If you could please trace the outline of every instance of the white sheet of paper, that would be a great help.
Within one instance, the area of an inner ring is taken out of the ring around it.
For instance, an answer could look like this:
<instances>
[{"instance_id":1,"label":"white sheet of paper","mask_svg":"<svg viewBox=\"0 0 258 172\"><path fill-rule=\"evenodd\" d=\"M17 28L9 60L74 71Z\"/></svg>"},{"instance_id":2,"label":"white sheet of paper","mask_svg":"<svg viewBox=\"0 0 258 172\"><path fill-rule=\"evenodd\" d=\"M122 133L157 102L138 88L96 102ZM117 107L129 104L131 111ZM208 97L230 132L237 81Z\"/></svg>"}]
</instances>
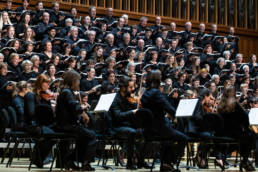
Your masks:
<instances>
[{"instance_id":1,"label":"white sheet of paper","mask_svg":"<svg viewBox=\"0 0 258 172\"><path fill-rule=\"evenodd\" d=\"M177 108L176 113L176 117L188 117L192 116L195 109L196 105L198 101L198 99L181 99Z\"/></svg>"},{"instance_id":2,"label":"white sheet of paper","mask_svg":"<svg viewBox=\"0 0 258 172\"><path fill-rule=\"evenodd\" d=\"M258 125L258 108L252 108L249 113L249 121L250 125Z\"/></svg>"},{"instance_id":3,"label":"white sheet of paper","mask_svg":"<svg viewBox=\"0 0 258 172\"><path fill-rule=\"evenodd\" d=\"M109 109L111 106L113 102L116 95L116 93L113 93L109 94L105 94L101 95L100 99L99 99L98 103L95 108L94 111L109 111Z\"/></svg>"}]
</instances>

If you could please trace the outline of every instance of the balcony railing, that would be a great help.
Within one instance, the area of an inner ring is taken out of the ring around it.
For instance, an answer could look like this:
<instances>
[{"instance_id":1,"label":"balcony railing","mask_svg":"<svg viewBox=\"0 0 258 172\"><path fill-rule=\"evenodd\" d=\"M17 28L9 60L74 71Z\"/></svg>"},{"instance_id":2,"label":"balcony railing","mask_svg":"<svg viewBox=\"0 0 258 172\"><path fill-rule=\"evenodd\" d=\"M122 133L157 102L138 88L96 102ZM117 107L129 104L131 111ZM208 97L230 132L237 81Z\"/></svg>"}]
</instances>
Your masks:
<instances>
[{"instance_id":1,"label":"balcony railing","mask_svg":"<svg viewBox=\"0 0 258 172\"><path fill-rule=\"evenodd\" d=\"M232 26L236 28L242 28L249 29L258 30L258 0L59 0L60 2L67 3L71 3L88 6L93 6L100 7L104 8L111 7L118 10L122 10L139 13L153 15L157 15L167 17L194 21L208 23L216 23L222 25L228 26Z\"/></svg>"}]
</instances>

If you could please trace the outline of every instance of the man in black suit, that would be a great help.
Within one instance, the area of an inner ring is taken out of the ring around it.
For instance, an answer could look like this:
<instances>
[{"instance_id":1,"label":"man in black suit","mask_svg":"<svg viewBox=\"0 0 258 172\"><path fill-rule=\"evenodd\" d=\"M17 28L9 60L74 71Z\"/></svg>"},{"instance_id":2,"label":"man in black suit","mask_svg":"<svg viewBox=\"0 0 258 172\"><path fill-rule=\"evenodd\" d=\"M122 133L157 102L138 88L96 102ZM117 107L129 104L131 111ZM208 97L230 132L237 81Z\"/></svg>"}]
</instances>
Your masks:
<instances>
[{"instance_id":1,"label":"man in black suit","mask_svg":"<svg viewBox=\"0 0 258 172\"><path fill-rule=\"evenodd\" d=\"M143 120L142 116L146 114L149 113L143 110L137 109L137 103L131 102L128 99L130 96L134 91L134 81L130 78L126 76L123 76L120 80L119 86L120 90L117 94L112 104L110 109L110 113L109 113L112 119L113 130L114 130L117 136L123 139L126 139L127 159L127 169L136 170L134 169L145 167L143 168L147 168L151 167L148 164L144 163L143 151L137 150L141 154L136 158L138 158L138 162L137 167L133 162L133 151L135 143L135 139L142 136L143 135L143 131L140 127L138 122ZM148 124L148 121L144 121L147 122Z\"/></svg>"}]
</instances>

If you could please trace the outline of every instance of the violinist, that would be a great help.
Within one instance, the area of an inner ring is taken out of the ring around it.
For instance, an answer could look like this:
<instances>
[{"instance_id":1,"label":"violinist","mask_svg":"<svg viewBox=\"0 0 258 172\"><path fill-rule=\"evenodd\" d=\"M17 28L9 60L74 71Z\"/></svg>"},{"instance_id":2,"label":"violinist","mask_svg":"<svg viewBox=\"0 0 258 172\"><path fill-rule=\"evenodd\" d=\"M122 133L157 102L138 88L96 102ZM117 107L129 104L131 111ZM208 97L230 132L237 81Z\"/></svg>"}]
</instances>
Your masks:
<instances>
[{"instance_id":1,"label":"violinist","mask_svg":"<svg viewBox=\"0 0 258 172\"><path fill-rule=\"evenodd\" d=\"M252 164L248 159L252 149L254 148L255 140L255 135L249 128L249 121L248 116L244 110L237 101L235 88L234 86L230 86L224 90L221 100L218 105L218 113L223 117L224 121L224 136L234 138L240 141L240 155L242 156L242 160L240 164L240 170L245 169L245 171L255 171L255 169L252 165Z\"/></svg>"},{"instance_id":2,"label":"violinist","mask_svg":"<svg viewBox=\"0 0 258 172\"><path fill-rule=\"evenodd\" d=\"M258 127L256 126L251 126L251 130L255 132L256 134L256 146L254 152L255 163L256 169L258 166ZM258 98L256 97L250 97L248 100L248 104L250 109L253 108L258 108ZM251 110L248 110L248 114L250 111Z\"/></svg>"},{"instance_id":3,"label":"violinist","mask_svg":"<svg viewBox=\"0 0 258 172\"><path fill-rule=\"evenodd\" d=\"M220 115L215 114L215 108L214 110L215 103L215 99L212 95L211 91L209 89L205 88L200 91L198 104L197 103L195 112L193 116L190 120L191 124L191 128L195 129L193 130L187 131L192 134L196 135L199 137L204 138L212 136L221 134L223 121ZM201 143L198 148L197 153L195 159L195 161L199 168L207 169L208 168L207 159L207 154L211 147L205 143ZM215 145L216 160L215 158L214 163L214 164L218 165L223 171L225 168L223 163L222 156L219 151L219 149L217 145Z\"/></svg>"},{"instance_id":4,"label":"violinist","mask_svg":"<svg viewBox=\"0 0 258 172\"><path fill-rule=\"evenodd\" d=\"M80 81L80 76L77 72L73 70L68 70L64 75L62 90L60 94L57 99L56 110L57 126L60 130L64 132L68 132L79 137L76 142L76 149L78 157L78 161L82 163L82 170L88 171L92 171L96 170L89 164L94 160L96 149L96 135L94 131L89 129L78 120L82 118L86 125L90 120L88 115L83 111L86 110L87 106L79 103L75 98L74 91L79 91ZM70 153L69 149L69 145L64 146L62 152L66 155L63 155L64 163L66 169L79 169L79 167L74 164L74 160L76 159L75 152Z\"/></svg>"},{"instance_id":5,"label":"violinist","mask_svg":"<svg viewBox=\"0 0 258 172\"><path fill-rule=\"evenodd\" d=\"M175 110L173 106L169 103L167 97L161 93L159 89L161 81L161 72L158 70L148 72L146 80L147 89L142 96L140 100L143 108L149 109L153 113L153 118L152 129L155 134L162 138L174 138L182 140L184 143L188 138L186 135L175 129L171 125L169 119L165 116L165 112L169 113L169 115L173 120L175 117ZM162 146L163 153L161 158L163 161L160 167L160 171L173 171L174 169L172 163L177 163L179 156L174 152L171 144L167 144L163 143ZM181 153L183 152L185 144L177 144L180 146L176 150Z\"/></svg>"},{"instance_id":6,"label":"violinist","mask_svg":"<svg viewBox=\"0 0 258 172\"><path fill-rule=\"evenodd\" d=\"M47 75L42 74L38 76L36 82L35 81L35 86L33 92L35 93L37 100L39 104L47 104L51 106L51 100L52 100L56 99L57 95L58 94L52 93L49 89L49 85L51 80L50 79Z\"/></svg>"},{"instance_id":7,"label":"violinist","mask_svg":"<svg viewBox=\"0 0 258 172\"><path fill-rule=\"evenodd\" d=\"M55 98L58 95L55 95L49 91L49 87L50 79L47 75L43 74L42 74L38 76L34 86L33 93L32 92L28 92L24 97L24 108L27 119L26 123L30 126L29 131L30 132L34 134L38 134L42 133L47 134L52 134L55 132L53 131L54 121L52 120L54 117L54 112L52 107L51 100ZM34 164L39 168L43 168L43 165L51 162L51 159L50 152L52 148L55 143L55 141L51 141L44 139L42 139L36 143L34 147L32 162ZM51 119L44 119L44 123L42 120L41 122L45 124L40 124L35 121L39 121L44 114L38 114L35 112L37 107L39 107L39 106L43 107L46 109L48 109L52 116ZM35 130L39 128L40 126L40 130Z\"/></svg>"},{"instance_id":8,"label":"violinist","mask_svg":"<svg viewBox=\"0 0 258 172\"><path fill-rule=\"evenodd\" d=\"M86 111L89 111L91 106L90 105L88 102L88 94L84 92L81 91L80 93L82 104L82 105L86 106Z\"/></svg>"},{"instance_id":9,"label":"violinist","mask_svg":"<svg viewBox=\"0 0 258 172\"><path fill-rule=\"evenodd\" d=\"M130 96L134 91L134 83L129 77L125 76L123 76L120 80L119 84L120 90L117 94L111 106L109 113L112 119L112 127L115 132L115 136L116 135L120 138L126 139L126 141L127 163L126 168L129 169L134 170L138 168L150 168L150 166L146 163L144 161L143 151L138 150L137 151L141 153L137 155L138 161L137 165L133 163L133 151L135 143L135 139L142 136L142 130L137 130L137 127L135 123L135 122L144 115L140 114L142 110L137 109L137 100L133 100Z\"/></svg>"}]
</instances>

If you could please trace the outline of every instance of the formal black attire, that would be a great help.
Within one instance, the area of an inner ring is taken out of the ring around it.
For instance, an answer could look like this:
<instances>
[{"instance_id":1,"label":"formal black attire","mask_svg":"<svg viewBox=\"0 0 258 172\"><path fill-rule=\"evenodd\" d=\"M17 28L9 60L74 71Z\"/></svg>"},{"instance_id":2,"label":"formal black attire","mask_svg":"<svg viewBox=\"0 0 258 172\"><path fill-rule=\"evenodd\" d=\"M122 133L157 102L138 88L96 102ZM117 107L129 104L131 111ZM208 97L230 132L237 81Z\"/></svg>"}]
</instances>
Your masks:
<instances>
[{"instance_id":1,"label":"formal black attire","mask_svg":"<svg viewBox=\"0 0 258 172\"><path fill-rule=\"evenodd\" d=\"M160 90L153 88L146 90L141 99L141 103L143 108L149 109L153 114L153 118L152 127L154 133L163 139L173 139L178 140L185 141L189 138L186 135L177 130L173 128L168 118L165 117L165 113L163 112L168 112L173 117L175 117L175 110L168 101L164 94L161 93ZM164 163L171 163L172 161L176 161L175 157L173 157L173 151L170 144L165 144L163 145L162 146L162 152L161 159L162 159ZM180 148L176 150L179 152L182 153L184 148L184 144L180 144Z\"/></svg>"},{"instance_id":2,"label":"formal black attire","mask_svg":"<svg viewBox=\"0 0 258 172\"><path fill-rule=\"evenodd\" d=\"M83 111L78 101L76 100L75 100L73 92L69 89L63 89L57 100L56 109L57 126L59 130L73 134L76 136L78 136L78 140L76 142L76 149L78 152L78 161L84 163L85 161L90 162L94 159L96 150L96 136L94 131L89 129L83 124L79 122L79 118ZM75 154L70 154L70 152L63 152L66 154L64 158L69 161L75 160Z\"/></svg>"},{"instance_id":3,"label":"formal black attire","mask_svg":"<svg viewBox=\"0 0 258 172\"><path fill-rule=\"evenodd\" d=\"M255 148L255 135L249 128L249 119L247 114L243 109L237 102L234 107L233 111L227 112L222 112L219 114L223 117L224 121L224 135L229 137L234 138L240 141L240 153L243 158L243 162L247 161L252 149Z\"/></svg>"}]
</instances>

